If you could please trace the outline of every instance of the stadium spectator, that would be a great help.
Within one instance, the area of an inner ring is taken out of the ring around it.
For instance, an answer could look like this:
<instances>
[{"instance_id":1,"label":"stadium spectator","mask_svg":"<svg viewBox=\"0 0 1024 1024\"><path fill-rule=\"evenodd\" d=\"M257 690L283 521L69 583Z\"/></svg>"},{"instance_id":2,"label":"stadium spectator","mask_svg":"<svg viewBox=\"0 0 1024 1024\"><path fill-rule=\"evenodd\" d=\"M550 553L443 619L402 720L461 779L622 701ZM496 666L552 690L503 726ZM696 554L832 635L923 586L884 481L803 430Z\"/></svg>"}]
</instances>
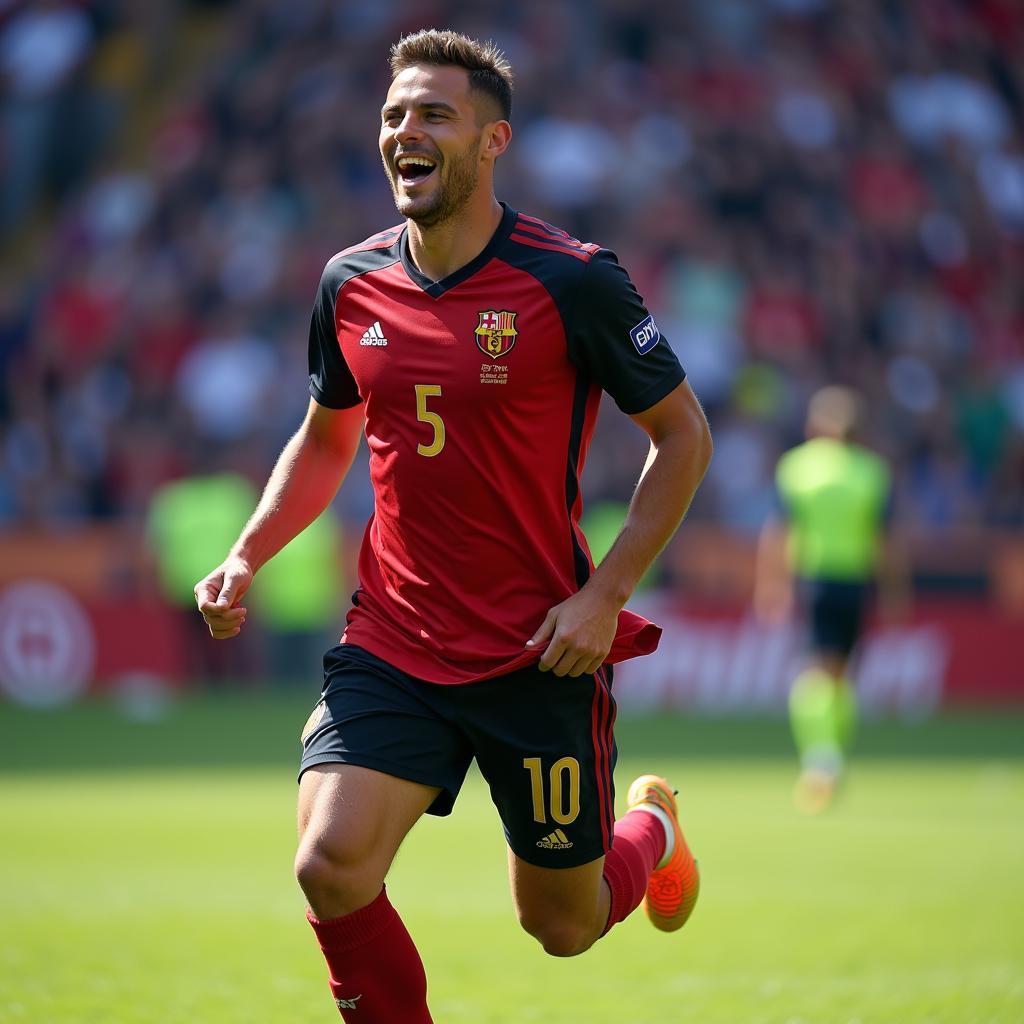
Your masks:
<instances>
[{"instance_id":1,"label":"stadium spectator","mask_svg":"<svg viewBox=\"0 0 1024 1024\"><path fill-rule=\"evenodd\" d=\"M53 166L52 156L60 147L61 120L89 113L80 103L81 95L76 89L75 76L82 69L92 49L95 35L88 17L77 4L66 0L39 0L15 10L0 31L0 80L5 85L1 111L3 129L4 186L0 190L0 231L12 231L31 208L44 181L52 180L59 170Z\"/></svg>"},{"instance_id":2,"label":"stadium spectator","mask_svg":"<svg viewBox=\"0 0 1024 1024\"><path fill-rule=\"evenodd\" d=\"M437 0L429 17L495 37L523 68L518 161L502 171L509 201L623 253L649 306L658 312L716 426L757 432L765 450L779 452L798 437L807 396L826 380L857 386L872 412L873 441L893 465L897 524L947 523L964 508L978 528L1024 526L1016 485L1024 425L1024 157L1024 8L1007 2L913 5L776 0L739 4L583 2L515 5ZM213 50L181 56L160 80L174 86L152 96L149 130L127 132L127 104L106 104L104 118L120 118L121 152L79 166L79 188L64 192L46 237L5 253L5 310L0 405L1 513L10 525L135 518L161 477L125 448L124 438L139 436L159 467L190 459L196 435L210 429L204 383L179 385L240 302L247 312L234 334L256 340L255 360L231 386L261 395L268 420L237 433L269 458L287 439L309 291L336 238L364 237L393 215L355 98L386 88L387 69L377 55L390 39L428 17L414 4L263 1L221 5ZM4 233L52 189L47 144L14 141L22 130L42 140L70 101L95 107L95 90L109 87L114 39L180 38L195 4L168 13L159 33L117 4L47 0L46 4L12 3L0 11L0 65L4 70ZM765 504L718 475L701 492L692 513L756 532ZM88 427L90 457L66 459L67 418L86 375L117 398L106 417ZM624 436L596 449L588 466L602 499L625 501L634 482L624 470L644 439ZM980 374L993 382L983 410L961 393ZM754 421L749 416L751 378L769 389ZM92 145L103 131L85 115L74 127ZM781 373L783 395L775 395L771 373L747 374L751 366Z\"/></svg>"}]
</instances>

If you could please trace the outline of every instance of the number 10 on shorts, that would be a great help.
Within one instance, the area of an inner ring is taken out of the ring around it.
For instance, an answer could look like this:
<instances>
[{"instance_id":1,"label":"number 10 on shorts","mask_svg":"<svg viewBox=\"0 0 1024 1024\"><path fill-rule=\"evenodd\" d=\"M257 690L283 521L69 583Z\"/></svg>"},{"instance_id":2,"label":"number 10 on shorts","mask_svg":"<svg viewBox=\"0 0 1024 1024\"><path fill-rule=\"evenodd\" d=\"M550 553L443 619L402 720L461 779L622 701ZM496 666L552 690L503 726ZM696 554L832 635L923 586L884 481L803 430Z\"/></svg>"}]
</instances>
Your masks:
<instances>
[{"instance_id":1,"label":"number 10 on shorts","mask_svg":"<svg viewBox=\"0 0 1024 1024\"><path fill-rule=\"evenodd\" d=\"M548 774L549 790L545 800L543 763L541 757L528 757L523 759L523 767L529 772L532 793L533 815L536 822L543 824L548 822L547 812L549 807L551 820L560 825L571 824L578 817L580 809L580 766L577 759L565 756L552 764Z\"/></svg>"}]
</instances>

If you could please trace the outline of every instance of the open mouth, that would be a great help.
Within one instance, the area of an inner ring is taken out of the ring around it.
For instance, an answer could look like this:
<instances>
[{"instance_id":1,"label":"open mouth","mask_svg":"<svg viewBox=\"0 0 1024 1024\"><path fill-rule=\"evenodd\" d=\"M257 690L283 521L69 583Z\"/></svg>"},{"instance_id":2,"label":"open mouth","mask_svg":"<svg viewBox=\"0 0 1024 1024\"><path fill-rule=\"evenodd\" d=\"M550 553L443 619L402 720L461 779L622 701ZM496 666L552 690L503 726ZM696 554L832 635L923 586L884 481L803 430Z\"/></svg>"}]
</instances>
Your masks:
<instances>
[{"instance_id":1,"label":"open mouth","mask_svg":"<svg viewBox=\"0 0 1024 1024\"><path fill-rule=\"evenodd\" d=\"M401 155L396 162L397 174L405 185L413 185L421 183L427 179L437 167L436 161L429 157L417 154Z\"/></svg>"}]
</instances>

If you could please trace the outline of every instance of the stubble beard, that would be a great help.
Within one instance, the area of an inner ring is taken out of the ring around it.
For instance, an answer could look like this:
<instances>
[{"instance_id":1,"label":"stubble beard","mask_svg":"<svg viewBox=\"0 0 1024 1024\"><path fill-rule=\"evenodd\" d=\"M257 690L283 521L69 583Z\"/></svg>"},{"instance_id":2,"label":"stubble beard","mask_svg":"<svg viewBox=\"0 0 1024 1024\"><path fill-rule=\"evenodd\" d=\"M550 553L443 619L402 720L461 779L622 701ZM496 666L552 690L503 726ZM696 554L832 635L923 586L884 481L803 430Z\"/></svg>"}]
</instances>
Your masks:
<instances>
[{"instance_id":1,"label":"stubble beard","mask_svg":"<svg viewBox=\"0 0 1024 1024\"><path fill-rule=\"evenodd\" d=\"M477 157L480 139L479 135L463 152L447 160L441 169L443 173L439 186L424 206L418 205L424 201L401 194L398 175L385 162L385 169L391 185L395 204L399 214L411 220L420 227L429 228L442 224L457 215L467 204L477 185L479 177L479 165Z\"/></svg>"}]
</instances>

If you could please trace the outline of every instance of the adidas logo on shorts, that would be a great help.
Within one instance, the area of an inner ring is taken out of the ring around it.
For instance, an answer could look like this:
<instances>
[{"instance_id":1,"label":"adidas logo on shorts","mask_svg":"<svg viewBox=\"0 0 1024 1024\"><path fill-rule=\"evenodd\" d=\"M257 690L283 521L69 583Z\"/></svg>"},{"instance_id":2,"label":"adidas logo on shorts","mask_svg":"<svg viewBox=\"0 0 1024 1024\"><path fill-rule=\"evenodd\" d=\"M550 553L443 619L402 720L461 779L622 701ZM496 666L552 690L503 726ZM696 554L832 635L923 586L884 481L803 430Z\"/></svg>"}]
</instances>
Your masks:
<instances>
[{"instance_id":1,"label":"adidas logo on shorts","mask_svg":"<svg viewBox=\"0 0 1024 1024\"><path fill-rule=\"evenodd\" d=\"M542 849L567 849L572 848L573 844L561 829L557 829L547 836L537 841L536 846Z\"/></svg>"}]
</instances>

